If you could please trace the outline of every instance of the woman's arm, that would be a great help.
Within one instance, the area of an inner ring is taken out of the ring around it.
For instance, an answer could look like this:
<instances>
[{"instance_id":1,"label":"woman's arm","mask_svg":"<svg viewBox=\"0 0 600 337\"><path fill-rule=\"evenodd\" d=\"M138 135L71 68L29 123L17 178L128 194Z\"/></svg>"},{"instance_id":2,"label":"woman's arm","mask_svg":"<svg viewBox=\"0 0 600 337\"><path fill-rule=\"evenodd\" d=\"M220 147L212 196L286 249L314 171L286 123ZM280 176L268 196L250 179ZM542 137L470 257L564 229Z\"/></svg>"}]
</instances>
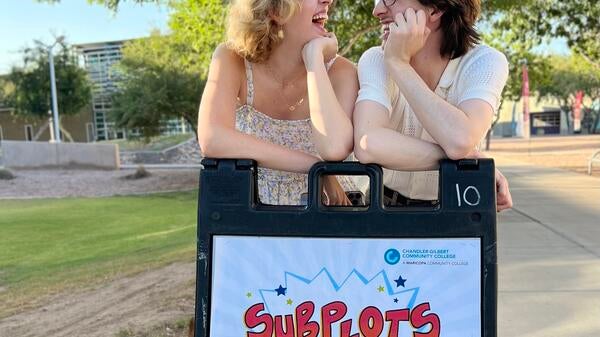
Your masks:
<instances>
[{"instance_id":1,"label":"woman's arm","mask_svg":"<svg viewBox=\"0 0 600 337\"><path fill-rule=\"evenodd\" d=\"M209 74L200 105L198 121L198 138L201 149L205 156L221 158L247 158L256 160L260 166L280 170L305 173L320 159L301 151L291 150L282 146L261 140L253 136L238 131L235 127L235 112L240 85L245 79L243 60L232 51L223 45L216 49L210 66Z\"/></svg>"},{"instance_id":2,"label":"woman's arm","mask_svg":"<svg viewBox=\"0 0 600 337\"><path fill-rule=\"evenodd\" d=\"M307 82L310 113L313 130L313 141L319 154L324 160L339 161L343 160L351 153L353 146L353 129L351 120L358 89L358 81L354 65L349 61L342 58L337 60L328 73L324 63L324 55L337 53L337 40L333 36L315 39L308 43L303 50L303 56L307 72Z\"/></svg>"}]
</instances>

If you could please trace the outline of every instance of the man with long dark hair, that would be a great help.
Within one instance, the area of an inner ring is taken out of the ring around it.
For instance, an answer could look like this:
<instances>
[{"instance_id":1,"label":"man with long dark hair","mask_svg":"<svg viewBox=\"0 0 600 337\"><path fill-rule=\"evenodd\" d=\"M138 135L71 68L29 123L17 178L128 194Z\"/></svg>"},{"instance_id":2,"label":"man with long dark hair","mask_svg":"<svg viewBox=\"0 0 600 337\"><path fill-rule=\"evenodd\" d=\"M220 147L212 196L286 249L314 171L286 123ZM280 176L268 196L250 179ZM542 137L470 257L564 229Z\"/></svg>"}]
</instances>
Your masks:
<instances>
[{"instance_id":1,"label":"man with long dark hair","mask_svg":"<svg viewBox=\"0 0 600 337\"><path fill-rule=\"evenodd\" d=\"M373 11L382 24L382 46L372 48L365 52L359 62L359 75L360 89L354 114L355 155L362 162L384 165L385 200L387 205L431 205L438 196L438 178L436 169L441 158L461 159L467 157L479 157L478 145L487 132L498 109L502 91L508 77L508 63L505 56L493 48L479 44L480 37L474 26L480 12L480 0L378 0ZM498 210L510 208L512 203L506 180L497 170Z\"/></svg>"}]
</instances>

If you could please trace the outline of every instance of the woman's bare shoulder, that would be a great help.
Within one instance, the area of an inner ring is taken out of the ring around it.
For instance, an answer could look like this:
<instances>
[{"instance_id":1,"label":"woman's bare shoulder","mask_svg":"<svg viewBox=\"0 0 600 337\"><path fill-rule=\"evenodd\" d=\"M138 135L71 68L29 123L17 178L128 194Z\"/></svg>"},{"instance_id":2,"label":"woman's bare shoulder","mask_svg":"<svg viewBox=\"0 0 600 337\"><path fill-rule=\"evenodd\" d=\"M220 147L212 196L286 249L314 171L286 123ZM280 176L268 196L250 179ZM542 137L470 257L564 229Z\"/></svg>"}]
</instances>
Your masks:
<instances>
[{"instance_id":1,"label":"woman's bare shoulder","mask_svg":"<svg viewBox=\"0 0 600 337\"><path fill-rule=\"evenodd\" d=\"M333 78L345 79L352 78L357 78L357 70L356 66L353 62L346 58L339 55L331 67L330 72L330 76Z\"/></svg>"},{"instance_id":2,"label":"woman's bare shoulder","mask_svg":"<svg viewBox=\"0 0 600 337\"><path fill-rule=\"evenodd\" d=\"M226 43L222 43L217 46L214 52L212 58L213 58L213 62L217 61L230 70L245 70L244 63L244 59L232 49L228 47Z\"/></svg>"}]
</instances>

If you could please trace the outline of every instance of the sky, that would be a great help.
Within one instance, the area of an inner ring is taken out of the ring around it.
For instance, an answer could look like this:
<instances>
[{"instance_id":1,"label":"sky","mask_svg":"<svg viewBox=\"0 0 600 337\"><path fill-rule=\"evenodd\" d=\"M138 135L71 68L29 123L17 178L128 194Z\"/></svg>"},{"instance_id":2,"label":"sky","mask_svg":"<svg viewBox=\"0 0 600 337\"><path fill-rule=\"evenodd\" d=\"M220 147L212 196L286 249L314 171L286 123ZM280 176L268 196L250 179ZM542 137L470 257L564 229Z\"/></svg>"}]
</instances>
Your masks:
<instances>
[{"instance_id":1,"label":"sky","mask_svg":"<svg viewBox=\"0 0 600 337\"><path fill-rule=\"evenodd\" d=\"M0 75L9 73L12 65L20 65L22 56L18 51L27 46L33 46L33 40L40 40L47 44L52 44L54 40L53 36L65 35L68 43L73 44L119 40L147 36L152 29L156 28L166 32L169 13L167 7L154 4L139 5L128 1L123 2L116 13L100 5L89 5L86 0L62 0L57 4L39 3L32 0L0 0ZM555 40L547 46L538 47L538 52L547 52L565 54L568 49L564 40Z\"/></svg>"},{"instance_id":2,"label":"sky","mask_svg":"<svg viewBox=\"0 0 600 337\"><path fill-rule=\"evenodd\" d=\"M163 31L167 30L168 11L166 7L153 4L137 5L127 1L120 5L118 12L114 13L103 6L88 4L86 0L62 0L57 4L38 3L32 0L0 0L0 74L10 73L11 65L20 65L21 55L18 51L27 46L33 46L33 40L38 40L51 45L54 41L53 34L57 36L64 35L68 43L72 44L120 40L148 36L152 29L157 28Z\"/></svg>"}]
</instances>

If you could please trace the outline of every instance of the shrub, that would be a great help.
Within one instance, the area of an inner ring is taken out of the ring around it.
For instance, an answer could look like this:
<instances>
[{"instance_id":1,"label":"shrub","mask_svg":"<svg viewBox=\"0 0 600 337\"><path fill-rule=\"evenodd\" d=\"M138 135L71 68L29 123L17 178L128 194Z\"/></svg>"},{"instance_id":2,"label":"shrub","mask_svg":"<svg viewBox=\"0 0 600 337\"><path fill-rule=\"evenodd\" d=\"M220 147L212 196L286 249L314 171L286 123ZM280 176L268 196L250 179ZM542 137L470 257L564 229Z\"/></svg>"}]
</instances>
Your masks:
<instances>
[{"instance_id":1,"label":"shrub","mask_svg":"<svg viewBox=\"0 0 600 337\"><path fill-rule=\"evenodd\" d=\"M123 179L133 180L142 179L150 176L152 174L145 169L143 165L141 165L137 168L135 173L124 176Z\"/></svg>"},{"instance_id":2,"label":"shrub","mask_svg":"<svg viewBox=\"0 0 600 337\"><path fill-rule=\"evenodd\" d=\"M11 180L16 178L15 176L10 170L0 167L0 180Z\"/></svg>"}]
</instances>

